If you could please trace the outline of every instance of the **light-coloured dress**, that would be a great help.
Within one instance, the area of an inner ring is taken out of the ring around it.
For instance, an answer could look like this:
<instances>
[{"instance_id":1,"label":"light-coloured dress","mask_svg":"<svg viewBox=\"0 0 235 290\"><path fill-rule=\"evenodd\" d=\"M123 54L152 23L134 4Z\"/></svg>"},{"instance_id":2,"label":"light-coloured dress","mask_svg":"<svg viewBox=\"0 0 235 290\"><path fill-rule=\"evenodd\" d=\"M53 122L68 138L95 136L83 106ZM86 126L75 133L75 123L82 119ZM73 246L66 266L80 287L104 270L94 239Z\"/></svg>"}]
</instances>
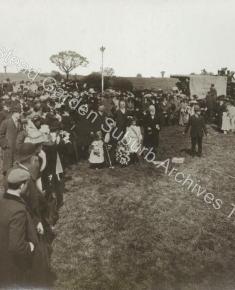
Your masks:
<instances>
[{"instance_id":1,"label":"light-coloured dress","mask_svg":"<svg viewBox=\"0 0 235 290\"><path fill-rule=\"evenodd\" d=\"M228 113L230 118L231 124L231 129L234 133L235 131L235 106L232 105L228 107Z\"/></svg>"},{"instance_id":2,"label":"light-coloured dress","mask_svg":"<svg viewBox=\"0 0 235 290\"><path fill-rule=\"evenodd\" d=\"M182 103L180 109L179 124L181 126L183 126L188 123L189 117L189 108L187 104L186 103Z\"/></svg>"},{"instance_id":3,"label":"light-coloured dress","mask_svg":"<svg viewBox=\"0 0 235 290\"><path fill-rule=\"evenodd\" d=\"M223 112L222 121L222 125L221 130L226 132L230 130L231 129L231 125L230 118L228 112Z\"/></svg>"},{"instance_id":4,"label":"light-coloured dress","mask_svg":"<svg viewBox=\"0 0 235 290\"><path fill-rule=\"evenodd\" d=\"M143 139L140 127L135 125L130 125L132 126L127 127L125 136L124 137L128 147L130 153L136 153L141 150L142 141Z\"/></svg>"}]
</instances>

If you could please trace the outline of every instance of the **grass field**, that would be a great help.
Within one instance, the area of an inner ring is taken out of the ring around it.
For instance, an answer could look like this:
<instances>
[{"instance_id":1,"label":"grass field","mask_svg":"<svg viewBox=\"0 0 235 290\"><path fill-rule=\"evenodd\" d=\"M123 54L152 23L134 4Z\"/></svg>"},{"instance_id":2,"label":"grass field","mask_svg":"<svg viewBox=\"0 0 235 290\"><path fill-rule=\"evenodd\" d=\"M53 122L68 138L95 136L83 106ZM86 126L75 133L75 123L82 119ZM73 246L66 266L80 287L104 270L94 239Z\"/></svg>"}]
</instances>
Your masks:
<instances>
[{"instance_id":1,"label":"grass field","mask_svg":"<svg viewBox=\"0 0 235 290\"><path fill-rule=\"evenodd\" d=\"M161 145L159 151L160 159L176 156L186 157L184 164L177 165L179 170L191 175L193 179L223 201L222 209L215 209L204 201L203 197L199 197L165 174L163 168L156 168L144 161L137 166L131 166L127 168L104 169L99 171L90 170L87 163L82 163L70 169L68 173L72 178L67 184L67 191L65 195L65 203L60 212L60 219L56 227L57 237L54 243L54 252L52 262L58 278L54 289L110 290L235 290L234 264L235 260L235 216L228 219L228 215L232 208L230 204L235 201L235 156L234 152L235 140L235 135L221 135L209 127L209 136L204 139L204 158L192 158L183 150L190 147L189 137L182 137L182 129L177 127L168 127L161 132Z\"/></svg>"}]
</instances>

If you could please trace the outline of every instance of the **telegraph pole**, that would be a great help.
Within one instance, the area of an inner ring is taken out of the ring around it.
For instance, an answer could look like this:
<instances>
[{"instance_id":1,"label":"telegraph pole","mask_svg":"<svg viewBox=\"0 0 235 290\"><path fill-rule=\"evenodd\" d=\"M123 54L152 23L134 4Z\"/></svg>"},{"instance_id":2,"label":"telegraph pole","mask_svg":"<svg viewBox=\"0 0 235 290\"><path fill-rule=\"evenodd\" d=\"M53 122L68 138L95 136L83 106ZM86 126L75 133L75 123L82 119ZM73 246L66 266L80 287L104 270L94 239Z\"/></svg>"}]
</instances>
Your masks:
<instances>
[{"instance_id":1,"label":"telegraph pole","mask_svg":"<svg viewBox=\"0 0 235 290\"><path fill-rule=\"evenodd\" d=\"M104 69L103 65L104 61L104 55L105 47L102 45L100 49L101 53L102 60L101 61L101 90L103 96L104 86Z\"/></svg>"}]
</instances>

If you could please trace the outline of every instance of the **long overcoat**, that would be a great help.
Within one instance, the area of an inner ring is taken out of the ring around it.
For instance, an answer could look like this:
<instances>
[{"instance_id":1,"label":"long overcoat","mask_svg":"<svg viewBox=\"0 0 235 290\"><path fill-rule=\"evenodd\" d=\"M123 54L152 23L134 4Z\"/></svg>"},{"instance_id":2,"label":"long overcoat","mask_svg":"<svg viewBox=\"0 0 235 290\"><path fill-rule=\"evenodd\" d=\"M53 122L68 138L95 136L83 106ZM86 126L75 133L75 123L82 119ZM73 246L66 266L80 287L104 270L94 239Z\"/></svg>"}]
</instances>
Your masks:
<instances>
[{"instance_id":1,"label":"long overcoat","mask_svg":"<svg viewBox=\"0 0 235 290\"><path fill-rule=\"evenodd\" d=\"M20 131L20 125L16 126L12 118L11 117L9 118L4 120L1 125L0 128L0 147L2 148L3 160L3 165L2 169L3 173L5 173L11 168L12 168L14 162L16 151L16 142L17 136Z\"/></svg>"}]
</instances>

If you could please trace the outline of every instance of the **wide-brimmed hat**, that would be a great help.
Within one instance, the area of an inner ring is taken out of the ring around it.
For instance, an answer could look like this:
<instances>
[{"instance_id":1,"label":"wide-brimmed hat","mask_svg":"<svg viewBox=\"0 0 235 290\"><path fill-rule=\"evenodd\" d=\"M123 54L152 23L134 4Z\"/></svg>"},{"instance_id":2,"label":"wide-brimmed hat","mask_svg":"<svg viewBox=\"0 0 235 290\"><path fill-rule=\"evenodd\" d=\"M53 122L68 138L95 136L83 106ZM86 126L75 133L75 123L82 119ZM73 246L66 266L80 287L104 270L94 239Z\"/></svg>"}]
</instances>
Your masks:
<instances>
[{"instance_id":1,"label":"wide-brimmed hat","mask_svg":"<svg viewBox=\"0 0 235 290\"><path fill-rule=\"evenodd\" d=\"M49 97L47 96L49 95L41 95L40 98L41 103L42 102L47 101Z\"/></svg>"},{"instance_id":2,"label":"wide-brimmed hat","mask_svg":"<svg viewBox=\"0 0 235 290\"><path fill-rule=\"evenodd\" d=\"M93 89L95 88L90 88L89 91L89 93L93 94L97 92Z\"/></svg>"},{"instance_id":3,"label":"wide-brimmed hat","mask_svg":"<svg viewBox=\"0 0 235 290\"><path fill-rule=\"evenodd\" d=\"M195 105L194 110L195 111L201 111L201 109L199 105Z\"/></svg>"},{"instance_id":4,"label":"wide-brimmed hat","mask_svg":"<svg viewBox=\"0 0 235 290\"><path fill-rule=\"evenodd\" d=\"M25 139L25 143L40 144L44 143L45 141L46 143L46 138L44 134L42 132L35 128L31 128L29 129L28 130L28 135Z\"/></svg>"},{"instance_id":5,"label":"wide-brimmed hat","mask_svg":"<svg viewBox=\"0 0 235 290\"><path fill-rule=\"evenodd\" d=\"M23 143L19 148L17 151L16 156L16 161L21 162L25 161L29 159L33 156L37 154L38 146L40 145L36 144L28 143Z\"/></svg>"},{"instance_id":6,"label":"wide-brimmed hat","mask_svg":"<svg viewBox=\"0 0 235 290\"><path fill-rule=\"evenodd\" d=\"M8 100L10 97L7 95L3 95L5 96L2 96L3 101L4 100Z\"/></svg>"},{"instance_id":7,"label":"wide-brimmed hat","mask_svg":"<svg viewBox=\"0 0 235 290\"><path fill-rule=\"evenodd\" d=\"M192 104L196 104L199 103L195 100L190 100L189 103Z\"/></svg>"}]
</instances>

